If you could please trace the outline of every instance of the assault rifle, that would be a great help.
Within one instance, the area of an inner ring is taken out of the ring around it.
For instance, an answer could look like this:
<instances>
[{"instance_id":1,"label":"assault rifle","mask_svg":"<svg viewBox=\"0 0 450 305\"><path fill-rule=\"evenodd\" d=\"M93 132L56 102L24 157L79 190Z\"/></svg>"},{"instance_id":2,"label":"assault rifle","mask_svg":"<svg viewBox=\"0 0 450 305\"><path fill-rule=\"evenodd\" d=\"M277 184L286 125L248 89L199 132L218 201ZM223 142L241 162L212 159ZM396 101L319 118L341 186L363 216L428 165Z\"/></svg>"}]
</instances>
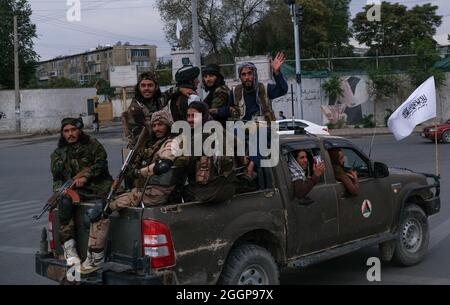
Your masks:
<instances>
[{"instance_id":1,"label":"assault rifle","mask_svg":"<svg viewBox=\"0 0 450 305\"><path fill-rule=\"evenodd\" d=\"M90 171L90 167L84 167L78 174L72 178L66 181L47 201L39 215L34 215L32 219L39 220L42 216L42 215L51 210L55 208L63 196L67 196L71 198L73 203L79 203L80 201L79 195L72 189L75 184L74 181L79 178L84 177L86 173Z\"/></svg>"}]
</instances>

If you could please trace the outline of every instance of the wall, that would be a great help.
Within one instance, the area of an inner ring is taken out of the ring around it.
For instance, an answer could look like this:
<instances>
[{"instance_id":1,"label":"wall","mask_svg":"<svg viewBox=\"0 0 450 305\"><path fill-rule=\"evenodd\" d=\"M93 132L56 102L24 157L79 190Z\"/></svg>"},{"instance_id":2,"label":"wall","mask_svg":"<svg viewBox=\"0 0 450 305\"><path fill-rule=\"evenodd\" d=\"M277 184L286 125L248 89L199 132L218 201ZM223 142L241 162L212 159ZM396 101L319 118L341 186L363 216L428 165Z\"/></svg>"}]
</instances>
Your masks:
<instances>
[{"instance_id":1,"label":"wall","mask_svg":"<svg viewBox=\"0 0 450 305\"><path fill-rule=\"evenodd\" d=\"M87 99L92 98L96 93L96 89L92 88L79 88L75 89L53 89L21 90L21 127L23 133L29 133L42 132L46 130L52 131L60 129L60 122L65 117L77 117L82 113L85 125L89 126L92 122L92 118L87 116ZM6 91L0 91L0 112L2 112L7 116L0 119L0 133L10 133L15 132L15 110L14 91L8 90Z\"/></svg>"}]
</instances>

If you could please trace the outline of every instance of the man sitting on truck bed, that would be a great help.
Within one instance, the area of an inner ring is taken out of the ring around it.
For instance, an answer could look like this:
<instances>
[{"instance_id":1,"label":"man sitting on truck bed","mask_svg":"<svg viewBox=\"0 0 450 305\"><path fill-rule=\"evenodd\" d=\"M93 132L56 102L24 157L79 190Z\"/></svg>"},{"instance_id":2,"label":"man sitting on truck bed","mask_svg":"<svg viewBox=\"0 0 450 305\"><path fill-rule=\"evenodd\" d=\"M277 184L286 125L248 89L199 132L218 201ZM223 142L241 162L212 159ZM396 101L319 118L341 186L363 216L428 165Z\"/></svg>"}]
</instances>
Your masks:
<instances>
[{"instance_id":1,"label":"man sitting on truck bed","mask_svg":"<svg viewBox=\"0 0 450 305\"><path fill-rule=\"evenodd\" d=\"M106 196L111 186L112 178L109 173L107 159L107 154L103 146L95 139L83 133L83 123L81 119L77 118L64 118L61 123L61 136L58 143L58 148L51 154L51 170L53 177L53 190L55 191L62 186L65 182L78 174L84 169L89 168L82 176L74 180L74 189L79 195L81 200L98 199ZM75 235L74 212L75 207L70 197L65 196L58 205L59 209L60 229L60 240L63 247L65 259L70 266L81 263L76 248Z\"/></svg>"},{"instance_id":2,"label":"man sitting on truck bed","mask_svg":"<svg viewBox=\"0 0 450 305\"><path fill-rule=\"evenodd\" d=\"M308 158L308 152L302 149L297 151L292 152L292 155L289 155L289 159L288 166L291 173L295 196L300 199L305 197L320 180L321 175L322 176L325 169L324 162L320 160L321 161L313 162L312 171L312 175L310 172L311 170Z\"/></svg>"},{"instance_id":3,"label":"man sitting on truck bed","mask_svg":"<svg viewBox=\"0 0 450 305\"><path fill-rule=\"evenodd\" d=\"M153 113L151 120L152 132L156 136L157 140L150 149L147 150L148 163L149 165L139 170L139 174L147 179L144 185L144 190L135 188L131 192L125 193L117 197L110 205L109 215L114 211L129 207L136 207L142 204L146 207L151 207L167 203L169 196L175 188L184 182L185 178L183 164L183 157L174 157L172 147L172 141L174 137L170 132L173 121L169 112L162 110L157 112ZM91 224L88 245L87 257L82 266L82 272L88 273L97 269L102 264L104 257L104 249L109 228L110 220L106 217L105 217Z\"/></svg>"},{"instance_id":4,"label":"man sitting on truck bed","mask_svg":"<svg viewBox=\"0 0 450 305\"><path fill-rule=\"evenodd\" d=\"M220 156L215 154L212 156L206 156L204 152L202 156L194 156L190 159L190 163L188 171L188 184L183 191L183 197L185 201L220 202L230 199L235 193L235 185L234 180L235 176L234 167L234 158L229 156ZM193 133L197 125L206 123L209 118L209 108L207 104L202 102L193 102L188 106L187 113L187 120L191 128L191 132ZM203 141L211 135L206 133L202 135ZM192 134L191 140L196 139Z\"/></svg>"}]
</instances>

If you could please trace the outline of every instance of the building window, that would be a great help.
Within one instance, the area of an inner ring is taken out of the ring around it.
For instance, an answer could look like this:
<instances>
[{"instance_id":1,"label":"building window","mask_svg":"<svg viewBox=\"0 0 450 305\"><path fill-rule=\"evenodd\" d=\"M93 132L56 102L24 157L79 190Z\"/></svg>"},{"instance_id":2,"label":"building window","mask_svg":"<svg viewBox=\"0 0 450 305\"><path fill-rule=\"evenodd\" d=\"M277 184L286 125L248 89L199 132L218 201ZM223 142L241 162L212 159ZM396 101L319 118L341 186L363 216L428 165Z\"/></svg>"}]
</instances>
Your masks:
<instances>
[{"instance_id":1,"label":"building window","mask_svg":"<svg viewBox=\"0 0 450 305\"><path fill-rule=\"evenodd\" d=\"M131 56L134 57L148 57L149 55L149 50L147 49L132 49L131 52Z\"/></svg>"}]
</instances>

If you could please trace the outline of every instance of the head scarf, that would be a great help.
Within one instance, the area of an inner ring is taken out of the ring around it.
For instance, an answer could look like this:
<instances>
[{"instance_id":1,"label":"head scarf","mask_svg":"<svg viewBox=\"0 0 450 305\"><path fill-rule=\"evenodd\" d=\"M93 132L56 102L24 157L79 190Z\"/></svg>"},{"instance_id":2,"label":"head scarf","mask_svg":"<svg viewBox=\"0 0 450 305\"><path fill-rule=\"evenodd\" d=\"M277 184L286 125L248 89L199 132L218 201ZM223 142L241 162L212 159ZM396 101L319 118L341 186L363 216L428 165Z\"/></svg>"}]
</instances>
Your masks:
<instances>
[{"instance_id":1,"label":"head scarf","mask_svg":"<svg viewBox=\"0 0 450 305\"><path fill-rule=\"evenodd\" d=\"M203 85L205 89L206 92L212 91L216 88L225 84L224 77L220 72L220 68L218 65L214 64L208 64L202 71L202 75L209 74L214 75L218 78L217 79L213 86L209 87L207 87L206 83L203 77Z\"/></svg>"},{"instance_id":2,"label":"head scarf","mask_svg":"<svg viewBox=\"0 0 450 305\"><path fill-rule=\"evenodd\" d=\"M292 153L288 155L288 167L291 173L291 181L294 182L300 180L304 182L307 180L308 173L306 173L309 171L307 167L307 172L300 166L295 158Z\"/></svg>"},{"instance_id":3,"label":"head scarf","mask_svg":"<svg viewBox=\"0 0 450 305\"><path fill-rule=\"evenodd\" d=\"M152 124L157 121L159 121L169 127L171 127L173 123L173 119L171 114L167 111L166 110L162 110L153 113L151 119L151 124Z\"/></svg>"}]
</instances>

